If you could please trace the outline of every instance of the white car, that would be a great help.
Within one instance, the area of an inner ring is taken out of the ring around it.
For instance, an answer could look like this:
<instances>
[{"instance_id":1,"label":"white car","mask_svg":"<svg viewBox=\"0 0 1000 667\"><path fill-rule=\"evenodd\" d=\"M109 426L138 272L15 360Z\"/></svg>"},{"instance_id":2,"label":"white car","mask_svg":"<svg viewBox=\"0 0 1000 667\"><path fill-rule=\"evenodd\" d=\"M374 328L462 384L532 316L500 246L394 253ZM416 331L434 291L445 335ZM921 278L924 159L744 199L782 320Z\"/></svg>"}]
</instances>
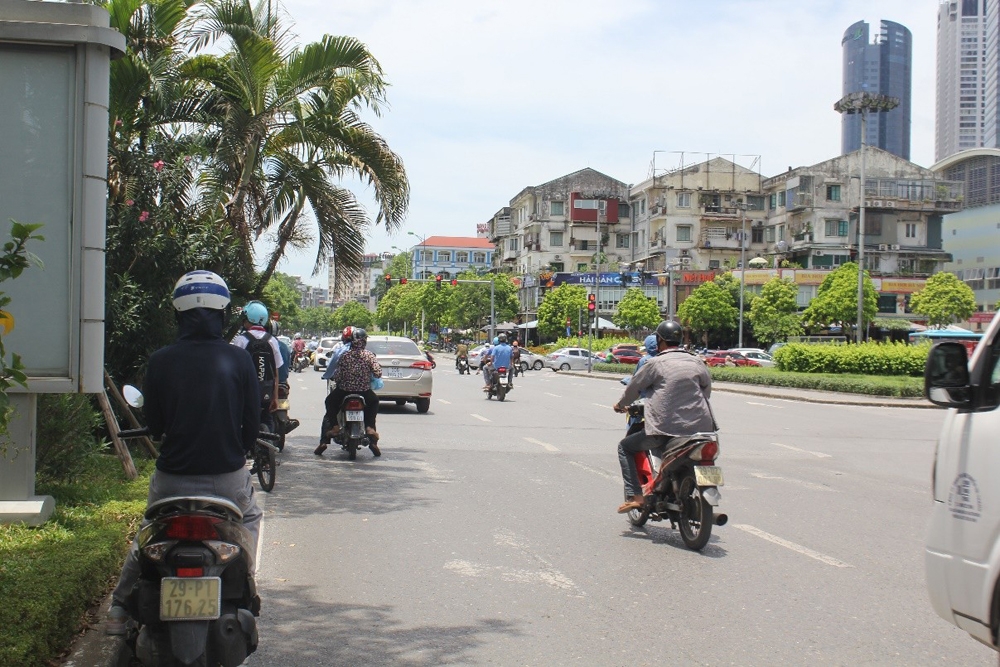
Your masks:
<instances>
[{"instance_id":1,"label":"white car","mask_svg":"<svg viewBox=\"0 0 1000 667\"><path fill-rule=\"evenodd\" d=\"M340 340L330 337L326 337L321 339L318 346L315 351L313 367L315 371L325 371L330 354L334 348L342 344Z\"/></svg>"},{"instance_id":2,"label":"white car","mask_svg":"<svg viewBox=\"0 0 1000 667\"><path fill-rule=\"evenodd\" d=\"M951 408L944 421L935 453L932 480L933 504L925 549L925 561L928 591L933 608L943 618L992 648L998 649L998 629L1000 622L1000 452L997 440L1000 433L1000 319L995 318L968 361L966 347L960 342L940 342L931 349L926 363L925 378L927 398L937 405Z\"/></svg>"},{"instance_id":3,"label":"white car","mask_svg":"<svg viewBox=\"0 0 1000 667\"><path fill-rule=\"evenodd\" d=\"M553 370L586 370L588 366L588 359L590 356L590 351L583 348L562 348L547 355L544 362L545 366ZM593 363L598 363L596 359Z\"/></svg>"},{"instance_id":4,"label":"white car","mask_svg":"<svg viewBox=\"0 0 1000 667\"><path fill-rule=\"evenodd\" d=\"M531 352L525 348L521 348L520 353L520 364L523 371L530 369L535 370L541 370L544 366L544 358Z\"/></svg>"},{"instance_id":5,"label":"white car","mask_svg":"<svg viewBox=\"0 0 1000 667\"><path fill-rule=\"evenodd\" d=\"M487 348L486 344L475 347L468 352L468 360L470 368L477 369L480 367L480 359L483 353Z\"/></svg>"},{"instance_id":6,"label":"white car","mask_svg":"<svg viewBox=\"0 0 1000 667\"><path fill-rule=\"evenodd\" d=\"M775 365L772 356L758 348L736 348L730 351L740 352L744 356L755 361L762 367L772 367Z\"/></svg>"}]
</instances>

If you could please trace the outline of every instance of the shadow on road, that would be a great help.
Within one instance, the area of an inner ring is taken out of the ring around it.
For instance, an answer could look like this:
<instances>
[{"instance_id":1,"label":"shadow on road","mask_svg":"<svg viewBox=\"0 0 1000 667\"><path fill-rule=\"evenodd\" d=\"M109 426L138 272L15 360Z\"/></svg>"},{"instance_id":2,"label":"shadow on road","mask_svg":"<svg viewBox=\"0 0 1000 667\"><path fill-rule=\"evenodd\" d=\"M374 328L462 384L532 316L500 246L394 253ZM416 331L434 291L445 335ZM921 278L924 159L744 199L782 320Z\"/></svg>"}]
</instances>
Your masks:
<instances>
[{"instance_id":1,"label":"shadow on road","mask_svg":"<svg viewBox=\"0 0 1000 667\"><path fill-rule=\"evenodd\" d=\"M646 539L655 544L663 544L680 549L688 550L679 532L673 529L652 525L647 525L643 527L631 527L622 532L623 537L635 539ZM728 555L728 551L718 544L720 538L714 534L710 537L709 543L700 551L702 555L712 558L722 558Z\"/></svg>"},{"instance_id":2,"label":"shadow on road","mask_svg":"<svg viewBox=\"0 0 1000 667\"><path fill-rule=\"evenodd\" d=\"M415 666L475 664L474 651L495 640L497 635L516 637L523 634L513 622L497 619L482 619L455 626L437 625L407 626L393 618L393 606L351 605L314 599L314 588L300 586L264 593L265 606L262 610L262 628L259 650L248 660L247 665L279 665L291 667L302 665L380 665Z\"/></svg>"}]
</instances>

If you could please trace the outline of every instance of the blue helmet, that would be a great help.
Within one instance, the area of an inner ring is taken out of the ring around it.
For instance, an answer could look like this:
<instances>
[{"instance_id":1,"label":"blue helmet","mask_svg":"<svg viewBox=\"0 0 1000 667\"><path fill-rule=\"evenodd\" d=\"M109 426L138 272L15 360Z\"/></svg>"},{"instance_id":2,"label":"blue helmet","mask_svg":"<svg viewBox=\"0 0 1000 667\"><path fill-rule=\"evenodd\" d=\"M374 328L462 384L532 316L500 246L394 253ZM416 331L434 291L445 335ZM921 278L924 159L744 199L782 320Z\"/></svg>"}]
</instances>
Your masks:
<instances>
[{"instance_id":1,"label":"blue helmet","mask_svg":"<svg viewBox=\"0 0 1000 667\"><path fill-rule=\"evenodd\" d=\"M200 270L187 273L176 282L172 297L174 309L181 312L197 308L204 308L218 310L224 310L230 303L230 293L224 280L218 275L210 271Z\"/></svg>"},{"instance_id":2,"label":"blue helmet","mask_svg":"<svg viewBox=\"0 0 1000 667\"><path fill-rule=\"evenodd\" d=\"M498 345L499 343L499 337L494 337L492 343L494 345Z\"/></svg>"},{"instance_id":3,"label":"blue helmet","mask_svg":"<svg viewBox=\"0 0 1000 667\"><path fill-rule=\"evenodd\" d=\"M244 317L249 323L263 327L269 318L269 313L267 307L259 301L249 301L244 307L243 312Z\"/></svg>"},{"instance_id":4,"label":"blue helmet","mask_svg":"<svg viewBox=\"0 0 1000 667\"><path fill-rule=\"evenodd\" d=\"M655 355L657 352L657 338L655 334L651 334L644 339L644 345L646 352L650 355Z\"/></svg>"}]
</instances>

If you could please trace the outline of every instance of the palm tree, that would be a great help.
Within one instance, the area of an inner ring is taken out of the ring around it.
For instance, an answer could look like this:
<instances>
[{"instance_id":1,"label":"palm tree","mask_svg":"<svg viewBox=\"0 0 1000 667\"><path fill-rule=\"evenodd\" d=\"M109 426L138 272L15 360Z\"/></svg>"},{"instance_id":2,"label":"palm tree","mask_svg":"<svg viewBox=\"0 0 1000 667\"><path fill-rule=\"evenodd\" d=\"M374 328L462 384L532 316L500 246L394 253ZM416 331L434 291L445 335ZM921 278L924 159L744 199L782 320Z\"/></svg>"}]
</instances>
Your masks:
<instances>
[{"instance_id":1,"label":"palm tree","mask_svg":"<svg viewBox=\"0 0 1000 667\"><path fill-rule=\"evenodd\" d=\"M408 206L409 186L401 159L391 151L385 140L360 118L366 109L378 116L384 104L385 83L380 65L362 43L350 37L327 37L300 48L291 48L291 39L268 4L262 1L252 7L247 0L220 0L193 8L187 34L191 49L198 50L217 44L223 47L222 55L195 55L180 67L184 80L197 83L203 94L189 119L197 128L205 159L201 179L201 205L207 210L224 211L224 218L242 240L247 261L254 257L253 242L266 232L274 232L277 240L257 283L258 292L266 284L289 245L302 246L314 235L319 240L315 266L317 272L328 255L336 262L338 277L360 271L369 217L352 192L339 184L346 175L356 177L371 186L379 209L374 222L392 231L402 222Z\"/></svg>"}]
</instances>

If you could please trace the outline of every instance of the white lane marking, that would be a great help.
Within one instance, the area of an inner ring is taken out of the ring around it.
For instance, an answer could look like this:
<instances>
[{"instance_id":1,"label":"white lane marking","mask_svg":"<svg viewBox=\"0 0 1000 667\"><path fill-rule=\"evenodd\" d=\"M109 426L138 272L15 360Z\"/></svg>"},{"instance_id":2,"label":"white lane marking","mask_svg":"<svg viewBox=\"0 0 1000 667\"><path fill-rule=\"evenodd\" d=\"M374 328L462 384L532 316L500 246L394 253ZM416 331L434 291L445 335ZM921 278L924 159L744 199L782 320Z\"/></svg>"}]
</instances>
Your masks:
<instances>
[{"instance_id":1,"label":"white lane marking","mask_svg":"<svg viewBox=\"0 0 1000 667\"><path fill-rule=\"evenodd\" d=\"M552 393L547 392L543 392L547 395L552 397L561 398L561 395L557 395Z\"/></svg>"},{"instance_id":2,"label":"white lane marking","mask_svg":"<svg viewBox=\"0 0 1000 667\"><path fill-rule=\"evenodd\" d=\"M261 518L258 529L258 534L255 557L255 571L259 572L261 565L261 556L265 523L265 507L266 503L265 498L262 493L258 494L255 488L254 493L254 498L261 512Z\"/></svg>"},{"instance_id":3,"label":"white lane marking","mask_svg":"<svg viewBox=\"0 0 1000 667\"><path fill-rule=\"evenodd\" d=\"M810 454L819 458L832 458L832 455L802 449L792 446L780 443L774 442L770 444L777 446L801 453L805 453Z\"/></svg>"},{"instance_id":4,"label":"white lane marking","mask_svg":"<svg viewBox=\"0 0 1000 667\"><path fill-rule=\"evenodd\" d=\"M493 566L478 564L463 560L453 560L444 564L444 568L467 577L483 577L496 575L505 581L518 583L533 584L541 583L556 588L566 590L575 590L576 586L573 581L558 571L532 571L501 566Z\"/></svg>"},{"instance_id":5,"label":"white lane marking","mask_svg":"<svg viewBox=\"0 0 1000 667\"><path fill-rule=\"evenodd\" d=\"M480 415L471 412L471 416L484 422L490 422L493 421L489 419Z\"/></svg>"},{"instance_id":6,"label":"white lane marking","mask_svg":"<svg viewBox=\"0 0 1000 667\"><path fill-rule=\"evenodd\" d=\"M768 533L753 526L744 524L734 524L734 527L743 531L761 538L768 541L829 565L840 568L852 568L853 566L837 559L815 551L803 546Z\"/></svg>"},{"instance_id":7,"label":"white lane marking","mask_svg":"<svg viewBox=\"0 0 1000 667\"><path fill-rule=\"evenodd\" d=\"M777 406L765 403L756 402L750 401L745 401L749 405L762 406L777 409L784 409L783 406Z\"/></svg>"},{"instance_id":8,"label":"white lane marking","mask_svg":"<svg viewBox=\"0 0 1000 667\"><path fill-rule=\"evenodd\" d=\"M786 478L781 476L750 472L750 476L758 479L771 480L779 480L784 481L801 486L808 489L823 491L836 492L836 490L827 486L793 478Z\"/></svg>"},{"instance_id":9,"label":"white lane marking","mask_svg":"<svg viewBox=\"0 0 1000 667\"><path fill-rule=\"evenodd\" d=\"M557 452L560 450L549 443L543 442L533 438L527 437L523 437L527 442L538 445L551 452Z\"/></svg>"},{"instance_id":10,"label":"white lane marking","mask_svg":"<svg viewBox=\"0 0 1000 667\"><path fill-rule=\"evenodd\" d=\"M614 481L621 481L621 476L616 476L598 469L593 468L578 462L570 460L568 463L589 472Z\"/></svg>"},{"instance_id":11,"label":"white lane marking","mask_svg":"<svg viewBox=\"0 0 1000 667\"><path fill-rule=\"evenodd\" d=\"M606 404L596 403L592 403L592 405L603 408L609 409L613 406Z\"/></svg>"},{"instance_id":12,"label":"white lane marking","mask_svg":"<svg viewBox=\"0 0 1000 667\"><path fill-rule=\"evenodd\" d=\"M443 404L449 405L452 403L448 401L443 399L436 399L436 401Z\"/></svg>"}]
</instances>

